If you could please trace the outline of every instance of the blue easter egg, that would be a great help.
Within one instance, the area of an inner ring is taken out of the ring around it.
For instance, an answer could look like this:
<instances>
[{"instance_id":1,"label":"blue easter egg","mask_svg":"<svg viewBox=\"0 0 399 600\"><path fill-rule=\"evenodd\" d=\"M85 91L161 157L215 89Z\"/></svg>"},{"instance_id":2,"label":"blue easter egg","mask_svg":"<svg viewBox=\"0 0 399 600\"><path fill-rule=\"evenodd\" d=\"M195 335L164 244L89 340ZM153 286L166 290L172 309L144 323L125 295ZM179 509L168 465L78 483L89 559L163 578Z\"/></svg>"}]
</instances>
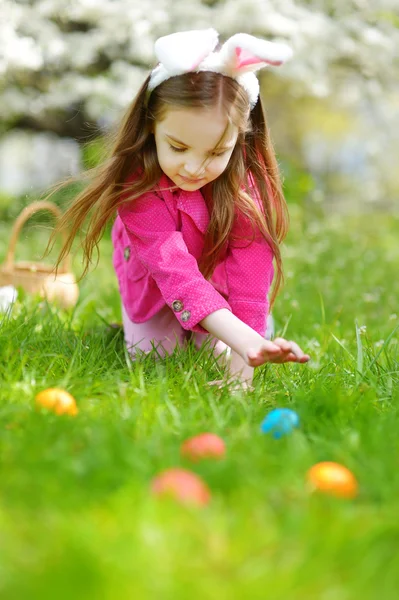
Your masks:
<instances>
[{"instance_id":1,"label":"blue easter egg","mask_svg":"<svg viewBox=\"0 0 399 600\"><path fill-rule=\"evenodd\" d=\"M265 418L261 424L261 431L264 433L270 433L276 440L287 434L291 433L294 428L299 426L299 416L295 411L285 408L279 408L271 411Z\"/></svg>"}]
</instances>

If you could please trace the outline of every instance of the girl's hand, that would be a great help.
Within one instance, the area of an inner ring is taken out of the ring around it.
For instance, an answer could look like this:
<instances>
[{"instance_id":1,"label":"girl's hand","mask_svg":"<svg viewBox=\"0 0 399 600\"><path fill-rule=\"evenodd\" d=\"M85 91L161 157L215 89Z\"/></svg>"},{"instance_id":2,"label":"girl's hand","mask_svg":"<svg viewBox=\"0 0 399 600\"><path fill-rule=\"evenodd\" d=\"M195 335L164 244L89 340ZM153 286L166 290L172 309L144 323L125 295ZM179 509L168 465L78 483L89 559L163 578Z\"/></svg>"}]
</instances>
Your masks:
<instances>
[{"instance_id":1,"label":"girl's hand","mask_svg":"<svg viewBox=\"0 0 399 600\"><path fill-rule=\"evenodd\" d=\"M278 363L293 362L304 363L309 361L310 357L306 354L304 354L300 347L295 342L286 340L282 338L277 338L272 341L265 340L258 349L251 348L246 352L248 366L256 367L268 362Z\"/></svg>"}]
</instances>

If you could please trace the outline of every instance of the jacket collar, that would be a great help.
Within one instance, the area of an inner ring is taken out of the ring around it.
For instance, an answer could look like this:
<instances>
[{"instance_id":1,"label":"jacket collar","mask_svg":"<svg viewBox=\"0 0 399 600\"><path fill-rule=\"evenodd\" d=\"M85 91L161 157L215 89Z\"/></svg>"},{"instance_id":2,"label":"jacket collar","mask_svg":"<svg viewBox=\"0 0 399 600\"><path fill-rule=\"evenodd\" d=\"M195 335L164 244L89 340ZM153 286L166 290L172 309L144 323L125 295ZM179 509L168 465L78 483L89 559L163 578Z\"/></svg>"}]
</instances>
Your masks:
<instances>
[{"instance_id":1,"label":"jacket collar","mask_svg":"<svg viewBox=\"0 0 399 600\"><path fill-rule=\"evenodd\" d=\"M198 190L191 192L185 191L177 187L166 175L162 175L159 182L159 190L162 196L170 200L175 199L178 210L179 210L189 215L199 230L205 235L210 219L208 208L202 193Z\"/></svg>"}]
</instances>

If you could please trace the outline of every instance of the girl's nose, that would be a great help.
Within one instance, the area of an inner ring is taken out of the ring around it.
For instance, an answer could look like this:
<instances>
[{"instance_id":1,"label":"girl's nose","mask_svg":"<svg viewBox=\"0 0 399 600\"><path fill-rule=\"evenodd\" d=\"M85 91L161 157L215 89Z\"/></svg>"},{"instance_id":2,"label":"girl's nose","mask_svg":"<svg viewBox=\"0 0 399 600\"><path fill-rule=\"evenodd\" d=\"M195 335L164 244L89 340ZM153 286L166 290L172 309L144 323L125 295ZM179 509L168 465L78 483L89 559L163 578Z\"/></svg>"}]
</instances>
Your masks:
<instances>
[{"instance_id":1,"label":"girl's nose","mask_svg":"<svg viewBox=\"0 0 399 600\"><path fill-rule=\"evenodd\" d=\"M187 173L188 177L197 177L205 172L205 167L203 163L197 163L191 162L189 163L187 162L184 167L186 173Z\"/></svg>"}]
</instances>

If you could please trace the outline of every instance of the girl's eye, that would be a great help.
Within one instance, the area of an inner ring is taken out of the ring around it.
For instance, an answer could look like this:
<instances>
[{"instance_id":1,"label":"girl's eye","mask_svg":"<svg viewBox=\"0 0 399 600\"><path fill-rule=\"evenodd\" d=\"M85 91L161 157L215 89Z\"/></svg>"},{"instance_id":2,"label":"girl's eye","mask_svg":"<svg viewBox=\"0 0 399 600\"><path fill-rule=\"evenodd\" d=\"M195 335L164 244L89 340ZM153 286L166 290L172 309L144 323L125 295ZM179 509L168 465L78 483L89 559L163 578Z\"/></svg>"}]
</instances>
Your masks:
<instances>
[{"instance_id":1,"label":"girl's eye","mask_svg":"<svg viewBox=\"0 0 399 600\"><path fill-rule=\"evenodd\" d=\"M175 147L170 144L169 145L170 149L175 152L185 152L186 150L186 148L179 148ZM226 149L225 151L218 153L212 153L212 156L215 157L219 157L223 155L228 151Z\"/></svg>"}]
</instances>

